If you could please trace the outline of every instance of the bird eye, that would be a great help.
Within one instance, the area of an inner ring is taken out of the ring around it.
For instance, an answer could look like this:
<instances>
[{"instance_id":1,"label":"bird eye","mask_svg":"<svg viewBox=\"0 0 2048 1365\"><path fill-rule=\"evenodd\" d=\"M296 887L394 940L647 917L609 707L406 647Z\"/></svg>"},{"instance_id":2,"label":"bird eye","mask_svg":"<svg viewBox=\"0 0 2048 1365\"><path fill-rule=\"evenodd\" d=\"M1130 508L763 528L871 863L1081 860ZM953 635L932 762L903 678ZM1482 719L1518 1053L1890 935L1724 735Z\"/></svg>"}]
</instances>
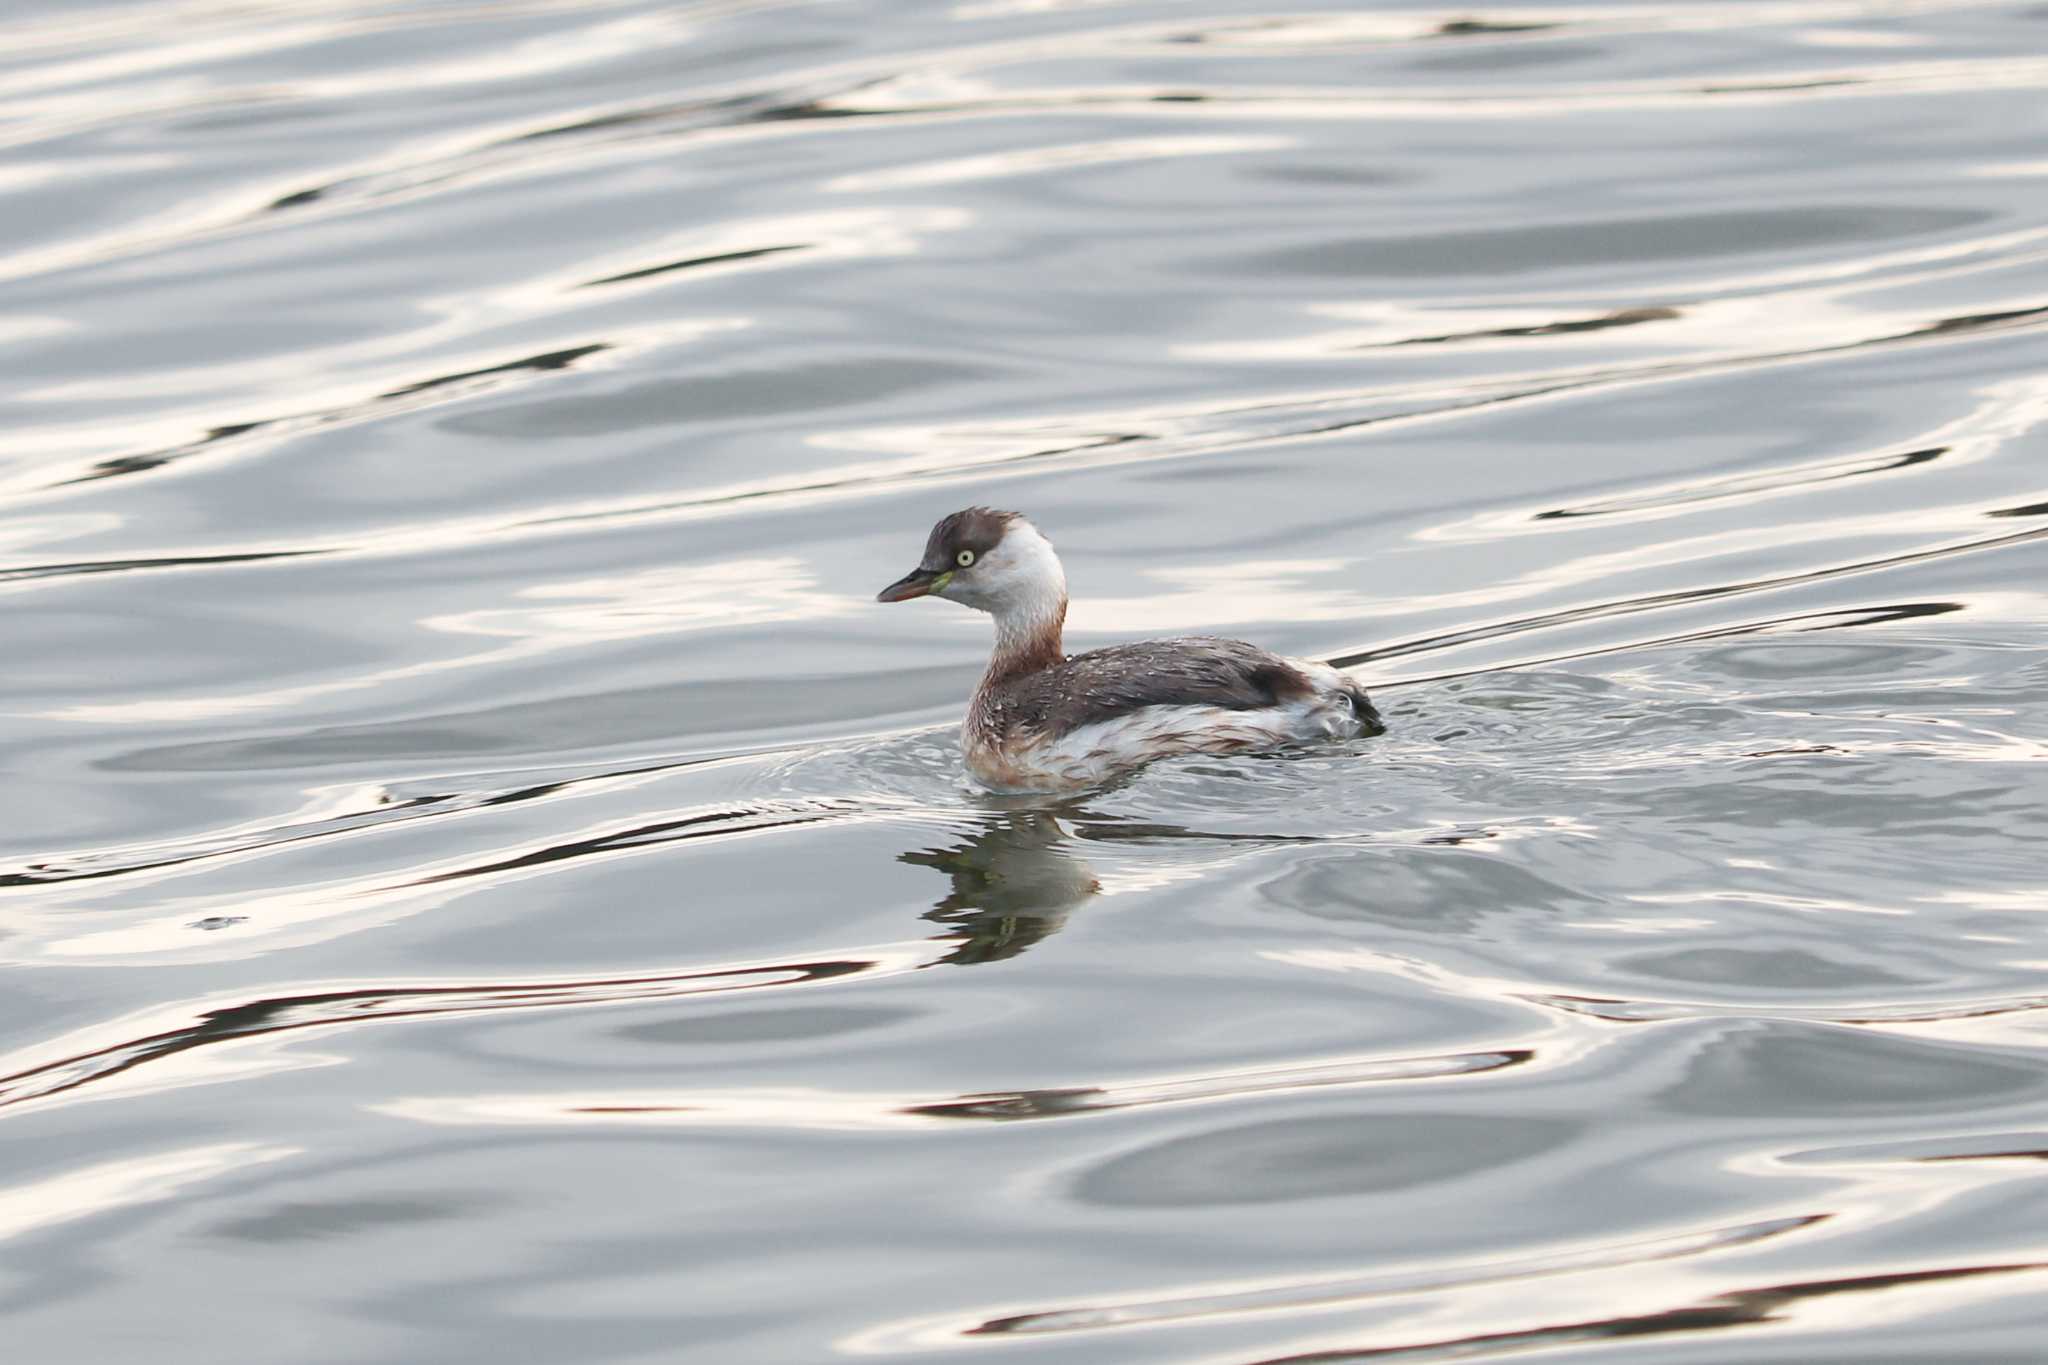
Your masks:
<instances>
[{"instance_id":1,"label":"bird eye","mask_svg":"<svg viewBox=\"0 0 2048 1365\"><path fill-rule=\"evenodd\" d=\"M970 549L961 549L956 555L956 563L962 568L973 565L976 557L974 552Z\"/></svg>"}]
</instances>

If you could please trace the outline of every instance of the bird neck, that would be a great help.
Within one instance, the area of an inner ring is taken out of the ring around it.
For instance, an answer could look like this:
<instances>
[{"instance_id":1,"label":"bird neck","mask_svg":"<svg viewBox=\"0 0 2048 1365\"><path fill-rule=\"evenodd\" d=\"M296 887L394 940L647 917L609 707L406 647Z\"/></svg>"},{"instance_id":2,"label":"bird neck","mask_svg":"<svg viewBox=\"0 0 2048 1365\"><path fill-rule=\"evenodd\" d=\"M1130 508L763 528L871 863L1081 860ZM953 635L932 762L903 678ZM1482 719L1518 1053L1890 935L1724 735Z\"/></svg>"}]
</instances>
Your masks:
<instances>
[{"instance_id":1,"label":"bird neck","mask_svg":"<svg viewBox=\"0 0 2048 1365\"><path fill-rule=\"evenodd\" d=\"M1063 660L1063 625L1069 604L1064 589L1049 586L1049 590L1007 603L994 614L996 637L990 664L982 684L984 688L1009 679L1055 666Z\"/></svg>"}]
</instances>

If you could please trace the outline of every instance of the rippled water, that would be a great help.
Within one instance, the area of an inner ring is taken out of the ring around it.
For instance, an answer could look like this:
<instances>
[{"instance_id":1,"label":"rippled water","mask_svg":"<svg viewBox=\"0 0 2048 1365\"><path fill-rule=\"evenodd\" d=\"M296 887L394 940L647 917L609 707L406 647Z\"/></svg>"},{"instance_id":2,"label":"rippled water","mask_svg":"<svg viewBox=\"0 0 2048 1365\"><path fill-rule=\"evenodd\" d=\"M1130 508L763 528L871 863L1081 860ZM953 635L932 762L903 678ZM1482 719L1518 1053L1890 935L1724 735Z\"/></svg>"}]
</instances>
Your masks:
<instances>
[{"instance_id":1,"label":"rippled water","mask_svg":"<svg viewBox=\"0 0 2048 1365\"><path fill-rule=\"evenodd\" d=\"M1376 7L1018 0L927 3L15 1L0 21L0 624L0 1307L12 1361L1337 1361L1555 1356L1655 1362L2038 1360L2048 1266L2048 179L2048 7L1904 0ZM948 606L875 607L936 516L973 500L1027 509L1065 552L1078 645L1204 629L1343 663L1376 690L1386 737L1289 757L1175 761L1080 801L993 800L964 785L951 727L986 650L986 620Z\"/></svg>"}]
</instances>

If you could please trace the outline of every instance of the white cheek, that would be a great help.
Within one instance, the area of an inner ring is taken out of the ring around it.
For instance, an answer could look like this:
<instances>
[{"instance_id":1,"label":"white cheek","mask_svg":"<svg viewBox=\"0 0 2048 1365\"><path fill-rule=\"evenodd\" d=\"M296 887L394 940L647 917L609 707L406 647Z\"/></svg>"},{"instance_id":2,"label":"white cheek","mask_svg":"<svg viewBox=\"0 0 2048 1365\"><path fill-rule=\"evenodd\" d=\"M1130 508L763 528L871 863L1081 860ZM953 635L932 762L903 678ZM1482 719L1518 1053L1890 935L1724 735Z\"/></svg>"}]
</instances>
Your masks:
<instances>
[{"instance_id":1,"label":"white cheek","mask_svg":"<svg viewBox=\"0 0 2048 1365\"><path fill-rule=\"evenodd\" d=\"M1014 559L992 555L980 563L972 576L973 584L986 594L1007 595L1015 592L1029 581Z\"/></svg>"},{"instance_id":2,"label":"white cheek","mask_svg":"<svg viewBox=\"0 0 2048 1365\"><path fill-rule=\"evenodd\" d=\"M1065 596L1065 576L1051 546L1032 527L1018 527L977 563L974 570L975 590L984 597L1013 602L1029 609Z\"/></svg>"}]
</instances>

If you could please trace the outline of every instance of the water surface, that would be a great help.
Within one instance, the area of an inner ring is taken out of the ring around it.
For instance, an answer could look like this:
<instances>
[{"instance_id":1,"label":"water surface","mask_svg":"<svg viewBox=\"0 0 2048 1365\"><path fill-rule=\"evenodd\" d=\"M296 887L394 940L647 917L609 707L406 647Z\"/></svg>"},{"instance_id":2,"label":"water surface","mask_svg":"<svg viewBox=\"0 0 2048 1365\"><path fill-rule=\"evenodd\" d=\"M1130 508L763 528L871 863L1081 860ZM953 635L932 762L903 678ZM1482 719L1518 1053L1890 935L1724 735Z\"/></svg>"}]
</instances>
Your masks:
<instances>
[{"instance_id":1,"label":"water surface","mask_svg":"<svg viewBox=\"0 0 2048 1365\"><path fill-rule=\"evenodd\" d=\"M33 1361L1208 1361L1555 1358L1640 1362L2036 1359L2048 1279L2048 863L2048 8L1945 0L1247 7L1240 3L87 3L26 0L0 20L0 611L0 1302L11 1356ZM1207 630L1342 664L1375 690L1385 737L1291 756L1178 760L1079 800L996 800L965 785L951 728L986 652L987 622L944 604L876 607L937 516L973 501L1026 509L1061 547L1076 594L1071 643Z\"/></svg>"}]
</instances>

